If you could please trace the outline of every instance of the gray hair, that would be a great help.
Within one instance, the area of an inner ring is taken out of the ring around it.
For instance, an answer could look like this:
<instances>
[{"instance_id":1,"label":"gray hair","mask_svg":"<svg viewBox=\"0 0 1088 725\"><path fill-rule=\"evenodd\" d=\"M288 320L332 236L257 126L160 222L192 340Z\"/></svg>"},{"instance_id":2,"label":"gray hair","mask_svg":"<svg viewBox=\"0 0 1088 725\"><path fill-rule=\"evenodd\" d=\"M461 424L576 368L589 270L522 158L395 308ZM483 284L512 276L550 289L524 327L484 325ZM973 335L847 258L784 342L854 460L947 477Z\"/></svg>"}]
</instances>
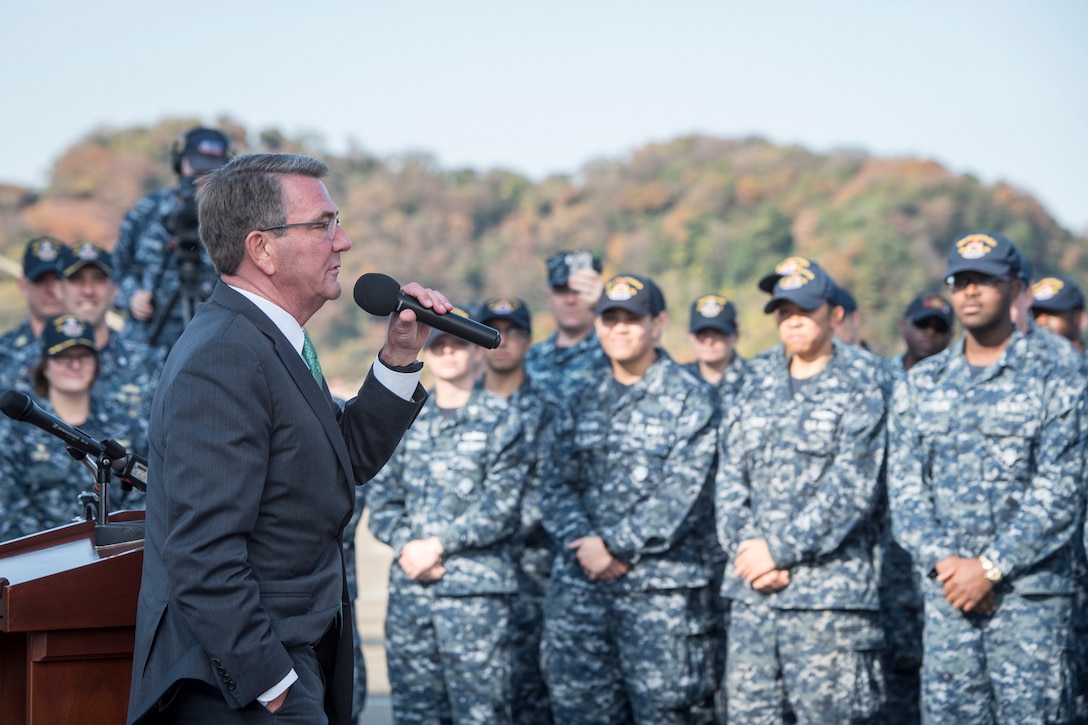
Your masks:
<instances>
[{"instance_id":1,"label":"gray hair","mask_svg":"<svg viewBox=\"0 0 1088 725\"><path fill-rule=\"evenodd\" d=\"M199 234L219 274L235 274L243 258L245 239L251 231L287 223L280 176L297 175L323 179L329 172L328 164L318 159L298 154L241 154L222 167L209 173L197 193L199 226ZM287 231L282 229L271 232L282 237Z\"/></svg>"}]
</instances>

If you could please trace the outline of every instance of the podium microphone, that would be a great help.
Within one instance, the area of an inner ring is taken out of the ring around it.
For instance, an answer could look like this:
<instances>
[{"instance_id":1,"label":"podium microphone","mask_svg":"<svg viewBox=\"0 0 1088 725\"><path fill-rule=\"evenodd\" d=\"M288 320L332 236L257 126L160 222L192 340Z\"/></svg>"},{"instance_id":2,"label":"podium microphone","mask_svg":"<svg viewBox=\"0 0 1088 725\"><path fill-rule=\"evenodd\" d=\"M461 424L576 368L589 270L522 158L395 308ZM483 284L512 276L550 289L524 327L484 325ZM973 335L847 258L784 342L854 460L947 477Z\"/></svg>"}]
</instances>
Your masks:
<instances>
[{"instance_id":1,"label":"podium microphone","mask_svg":"<svg viewBox=\"0 0 1088 725\"><path fill-rule=\"evenodd\" d=\"M32 401L28 395L14 390L7 390L0 397L0 410L9 417L18 421L25 421L62 440L69 448L97 458L103 451L102 444L79 429L71 426L45 411Z\"/></svg>"},{"instance_id":2,"label":"podium microphone","mask_svg":"<svg viewBox=\"0 0 1088 725\"><path fill-rule=\"evenodd\" d=\"M418 300L402 292L398 282L387 275L379 273L369 273L361 276L356 283L354 289L354 299L357 305L370 314L381 317L409 309L416 313L417 320L436 329L464 340L489 349L497 348L501 341L501 334L495 329L472 320L453 314L439 314L421 305Z\"/></svg>"},{"instance_id":3,"label":"podium microphone","mask_svg":"<svg viewBox=\"0 0 1088 725\"><path fill-rule=\"evenodd\" d=\"M122 484L122 488L127 491L135 488L141 491L146 491L148 471L148 465L147 460L135 453L130 452L118 442L111 439L102 441L103 449L111 461L110 466L116 474Z\"/></svg>"}]
</instances>

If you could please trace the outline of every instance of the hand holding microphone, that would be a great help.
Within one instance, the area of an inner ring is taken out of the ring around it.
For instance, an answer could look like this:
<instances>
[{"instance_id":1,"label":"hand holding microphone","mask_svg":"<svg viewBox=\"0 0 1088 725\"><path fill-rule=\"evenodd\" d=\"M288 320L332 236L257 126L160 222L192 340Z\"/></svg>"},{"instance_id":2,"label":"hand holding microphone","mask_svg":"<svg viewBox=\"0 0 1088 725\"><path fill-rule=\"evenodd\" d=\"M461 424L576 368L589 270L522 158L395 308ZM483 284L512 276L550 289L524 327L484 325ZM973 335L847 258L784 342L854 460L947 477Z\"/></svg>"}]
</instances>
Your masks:
<instances>
[{"instance_id":1,"label":"hand holding microphone","mask_svg":"<svg viewBox=\"0 0 1088 725\"><path fill-rule=\"evenodd\" d=\"M369 273L361 276L354 287L354 300L359 307L374 316L386 316L408 308L414 312L418 321L438 330L475 344L491 349L497 348L501 341L501 334L495 329L466 318L451 314L440 314L424 306L414 297L402 291L398 282L387 275L376 273Z\"/></svg>"}]
</instances>

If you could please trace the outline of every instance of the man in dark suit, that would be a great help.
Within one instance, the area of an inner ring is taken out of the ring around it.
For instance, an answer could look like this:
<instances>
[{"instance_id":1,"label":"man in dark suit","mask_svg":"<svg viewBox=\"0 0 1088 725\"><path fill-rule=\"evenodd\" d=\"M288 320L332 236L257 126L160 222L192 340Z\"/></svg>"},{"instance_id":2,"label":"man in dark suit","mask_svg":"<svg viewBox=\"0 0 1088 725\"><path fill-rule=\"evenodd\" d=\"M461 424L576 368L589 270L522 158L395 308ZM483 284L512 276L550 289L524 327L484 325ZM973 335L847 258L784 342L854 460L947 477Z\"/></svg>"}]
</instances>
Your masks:
<instances>
[{"instance_id":1,"label":"man in dark suit","mask_svg":"<svg viewBox=\"0 0 1088 725\"><path fill-rule=\"evenodd\" d=\"M357 396L337 410L302 325L327 301L340 296L340 255L352 247L322 180L329 168L317 159L289 154L253 154L237 158L212 174L199 196L200 234L221 277L210 299L200 308L169 356L153 405L149 428L150 450L144 565L138 612L129 722L223 723L265 721L270 711L290 723L344 723L350 720L352 673L352 621L345 584L341 533L353 510L353 485L364 483L385 464L425 400L416 357L430 331L410 310L391 316L387 339ZM414 283L403 290L440 314L453 309L444 295Z\"/></svg>"}]
</instances>

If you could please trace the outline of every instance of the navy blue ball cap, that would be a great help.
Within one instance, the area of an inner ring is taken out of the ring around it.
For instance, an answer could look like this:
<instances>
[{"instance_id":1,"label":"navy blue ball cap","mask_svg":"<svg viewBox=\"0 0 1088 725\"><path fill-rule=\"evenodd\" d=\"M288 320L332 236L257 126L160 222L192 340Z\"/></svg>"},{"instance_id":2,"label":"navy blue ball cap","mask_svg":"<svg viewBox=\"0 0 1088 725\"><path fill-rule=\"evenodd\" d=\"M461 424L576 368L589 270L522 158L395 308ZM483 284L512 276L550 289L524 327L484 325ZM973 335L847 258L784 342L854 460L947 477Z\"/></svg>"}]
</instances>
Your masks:
<instances>
[{"instance_id":1,"label":"navy blue ball cap","mask_svg":"<svg viewBox=\"0 0 1088 725\"><path fill-rule=\"evenodd\" d=\"M947 278L962 272L974 272L1013 279L1020 274L1021 254L1007 237L999 233L986 231L965 233L953 242L948 255L948 265L943 277Z\"/></svg>"},{"instance_id":2,"label":"navy blue ball cap","mask_svg":"<svg viewBox=\"0 0 1088 725\"><path fill-rule=\"evenodd\" d=\"M88 265L96 266L108 276L112 274L112 255L104 249L91 242L78 242L75 246L64 250L60 264L61 273L65 278L69 278Z\"/></svg>"},{"instance_id":3,"label":"navy blue ball cap","mask_svg":"<svg viewBox=\"0 0 1088 725\"><path fill-rule=\"evenodd\" d=\"M59 267L62 255L67 246L64 242L50 236L39 236L30 240L25 249L23 261L23 272L25 277L32 282L38 281L45 273L52 272L59 275L60 271Z\"/></svg>"},{"instance_id":4,"label":"navy blue ball cap","mask_svg":"<svg viewBox=\"0 0 1088 725\"><path fill-rule=\"evenodd\" d=\"M912 323L918 323L931 318L941 319L948 327L952 327L954 320L954 314L949 302L939 294L931 292L927 292L918 295L911 301L906 309L904 317Z\"/></svg>"},{"instance_id":5,"label":"navy blue ball cap","mask_svg":"<svg viewBox=\"0 0 1088 725\"><path fill-rule=\"evenodd\" d=\"M43 329L41 340L42 350L47 357L54 357L65 350L77 346L86 347L93 351L98 351L95 345L93 331L89 323L82 318L72 314L65 314L49 319Z\"/></svg>"},{"instance_id":6,"label":"navy blue ball cap","mask_svg":"<svg viewBox=\"0 0 1088 725\"><path fill-rule=\"evenodd\" d=\"M496 296L488 299L481 303L477 312L476 321L486 325L496 320L508 320L514 325L526 331L531 333L531 313L526 303L519 298L508 296Z\"/></svg>"},{"instance_id":7,"label":"navy blue ball cap","mask_svg":"<svg viewBox=\"0 0 1088 725\"><path fill-rule=\"evenodd\" d=\"M662 292L653 281L646 277L630 274L621 274L612 278L605 283L603 292L595 307L597 315L612 309L620 309L628 311L639 316L656 316L665 310L665 300Z\"/></svg>"},{"instance_id":8,"label":"navy blue ball cap","mask_svg":"<svg viewBox=\"0 0 1088 725\"><path fill-rule=\"evenodd\" d=\"M1034 299L1031 308L1033 312L1062 312L1085 309L1085 299L1079 286L1069 277L1057 274L1042 278L1033 285L1032 290Z\"/></svg>"},{"instance_id":9,"label":"navy blue ball cap","mask_svg":"<svg viewBox=\"0 0 1088 725\"><path fill-rule=\"evenodd\" d=\"M771 290L772 298L764 307L765 313L771 313L784 301L792 302L805 310L813 310L825 302L834 302L838 287L827 272L814 261L800 257L792 257L777 265L775 271L776 278Z\"/></svg>"},{"instance_id":10,"label":"navy blue ball cap","mask_svg":"<svg viewBox=\"0 0 1088 725\"><path fill-rule=\"evenodd\" d=\"M807 258L798 256L793 256L783 260L776 265L773 271L760 279L758 286L760 290L769 294L773 294L774 286L780 278L795 273L798 269L803 269L816 264L815 262Z\"/></svg>"},{"instance_id":11,"label":"navy blue ball cap","mask_svg":"<svg viewBox=\"0 0 1088 725\"><path fill-rule=\"evenodd\" d=\"M216 129L202 127L193 129L186 134L181 156L187 159L194 172L198 174L205 173L220 168L231 159L230 142L224 133Z\"/></svg>"},{"instance_id":12,"label":"navy blue ball cap","mask_svg":"<svg viewBox=\"0 0 1088 725\"><path fill-rule=\"evenodd\" d=\"M689 331L694 334L706 329L713 329L728 335L735 334L737 330L736 311L734 304L720 295L708 294L700 297L693 302L691 307Z\"/></svg>"}]
</instances>

